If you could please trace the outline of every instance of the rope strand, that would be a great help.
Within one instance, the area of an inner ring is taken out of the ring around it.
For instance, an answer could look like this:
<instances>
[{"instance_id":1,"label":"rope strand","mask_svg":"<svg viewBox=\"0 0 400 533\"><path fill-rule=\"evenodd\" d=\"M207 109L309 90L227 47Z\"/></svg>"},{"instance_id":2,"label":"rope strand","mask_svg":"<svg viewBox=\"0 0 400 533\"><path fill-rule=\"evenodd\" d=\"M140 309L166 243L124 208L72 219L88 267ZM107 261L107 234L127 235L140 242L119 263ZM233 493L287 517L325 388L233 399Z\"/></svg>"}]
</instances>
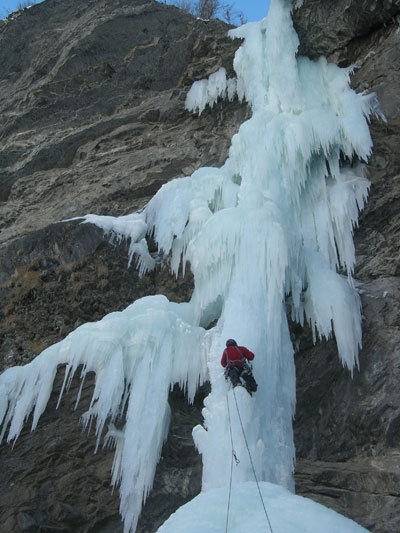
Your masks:
<instances>
[{"instance_id":1,"label":"rope strand","mask_svg":"<svg viewBox=\"0 0 400 533\"><path fill-rule=\"evenodd\" d=\"M233 387L233 393L235 400L237 411L243 434L245 443L246 445L250 460L254 476L257 486L259 494L265 514L271 533L273 533L273 531L267 511L262 495L257 477L251 454L250 450L245 433L239 409L235 392L235 390Z\"/></svg>"},{"instance_id":2,"label":"rope strand","mask_svg":"<svg viewBox=\"0 0 400 533\"><path fill-rule=\"evenodd\" d=\"M229 406L228 395L226 398L227 402L228 414L229 426L232 452L230 470L230 478L229 489L228 502L227 509L226 524L225 533L228 533L229 514L230 508L231 491L232 485L233 462L234 457L236 457L234 450L233 444L233 440L231 424L230 410Z\"/></svg>"},{"instance_id":3,"label":"rope strand","mask_svg":"<svg viewBox=\"0 0 400 533\"><path fill-rule=\"evenodd\" d=\"M227 403L228 415L230 435L232 454L231 458L230 473L230 480L229 487L228 504L227 508L226 527L225 532L228 533L228 526L229 519L230 503L231 497L233 466L233 461L234 459L237 466L240 462L238 458L234 449L232 430L230 411L228 396L226 397Z\"/></svg>"}]
</instances>

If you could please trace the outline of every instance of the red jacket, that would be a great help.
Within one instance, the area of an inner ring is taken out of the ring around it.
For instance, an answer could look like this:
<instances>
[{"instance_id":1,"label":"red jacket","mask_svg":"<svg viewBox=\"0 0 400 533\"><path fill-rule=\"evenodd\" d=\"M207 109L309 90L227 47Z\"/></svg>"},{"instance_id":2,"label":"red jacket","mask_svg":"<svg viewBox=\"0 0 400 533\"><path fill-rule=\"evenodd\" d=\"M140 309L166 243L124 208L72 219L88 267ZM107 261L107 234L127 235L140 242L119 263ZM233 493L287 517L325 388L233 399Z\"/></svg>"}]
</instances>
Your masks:
<instances>
[{"instance_id":1,"label":"red jacket","mask_svg":"<svg viewBox=\"0 0 400 533\"><path fill-rule=\"evenodd\" d=\"M226 368L228 361L235 365L243 366L245 362L245 359L250 360L254 360L254 353L249 350L243 346L228 346L224 351L222 355L221 361L221 365Z\"/></svg>"}]
</instances>

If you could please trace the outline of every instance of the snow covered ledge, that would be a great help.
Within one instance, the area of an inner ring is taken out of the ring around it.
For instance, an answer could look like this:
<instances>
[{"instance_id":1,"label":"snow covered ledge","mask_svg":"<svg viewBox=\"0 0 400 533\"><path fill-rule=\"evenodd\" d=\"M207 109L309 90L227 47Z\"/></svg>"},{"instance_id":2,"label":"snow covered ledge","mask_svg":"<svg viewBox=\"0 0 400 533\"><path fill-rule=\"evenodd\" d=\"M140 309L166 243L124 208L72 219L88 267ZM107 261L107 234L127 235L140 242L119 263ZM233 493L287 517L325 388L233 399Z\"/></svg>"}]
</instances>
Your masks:
<instances>
[{"instance_id":1,"label":"snow covered ledge","mask_svg":"<svg viewBox=\"0 0 400 533\"><path fill-rule=\"evenodd\" d=\"M331 510L309 499L297 496L283 488L266 482L261 483L259 487L253 481L234 485L231 497L232 501L231 513L227 516L228 489L225 487L204 492L190 502L179 509L158 529L158 533L220 533L226 530L227 525L229 533L242 533L246 531L253 533L263 533L267 532L280 533L314 533L318 531L326 533L336 533L340 532L353 533L365 533L366 530L354 522ZM268 502L268 510L266 515L260 502L260 494L264 501Z\"/></svg>"}]
</instances>

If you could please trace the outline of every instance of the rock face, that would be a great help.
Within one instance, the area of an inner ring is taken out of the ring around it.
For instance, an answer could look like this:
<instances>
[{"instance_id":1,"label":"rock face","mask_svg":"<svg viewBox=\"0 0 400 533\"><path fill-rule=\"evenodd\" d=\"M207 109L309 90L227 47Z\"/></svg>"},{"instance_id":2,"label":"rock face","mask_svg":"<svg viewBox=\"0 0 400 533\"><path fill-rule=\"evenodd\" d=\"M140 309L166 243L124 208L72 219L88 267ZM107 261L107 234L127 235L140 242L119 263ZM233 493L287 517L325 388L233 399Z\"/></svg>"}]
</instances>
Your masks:
<instances>
[{"instance_id":1,"label":"rock face","mask_svg":"<svg viewBox=\"0 0 400 533\"><path fill-rule=\"evenodd\" d=\"M234 53L240 43L227 38L228 27L220 21L199 21L175 8L149 0L114 1L48 0L11 16L0 28L0 60L3 67L0 79L1 132L0 175L0 369L28 362L47 346L58 341L83 322L97 320L109 312L124 309L138 297L162 293L173 301L189 300L192 289L191 276L176 280L163 265L155 272L140 278L133 267L128 269L127 242L114 247L95 226L59 221L88 213L122 215L142 208L163 183L206 165L220 165L225 161L231 137L249 113L246 105L220 103L213 112L205 110L199 119L184 110L185 93L191 84L224 66L230 73ZM82 432L78 418L87 408L92 388L89 380L77 411L73 411L77 389L75 384L57 412L55 406L62 373L61 368L50 404L36 431L31 436L28 425L14 447L1 445L0 508L2 532L49 530L104 533L121 531L118 490L110 490L111 451L95 451L95 439ZM202 461L194 449L191 428L199 421L204 390L190 407L182 392L175 389L170 398L173 414L170 436L164 448L153 488L137 531L155 531L171 512L200 491Z\"/></svg>"},{"instance_id":2,"label":"rock face","mask_svg":"<svg viewBox=\"0 0 400 533\"><path fill-rule=\"evenodd\" d=\"M334 2L305 0L301 8L294 13L294 23L300 37L302 52L314 58L322 54L343 66L356 65L352 83L356 91L376 91L387 122L372 119L371 130L374 142L374 151L368 165L368 177L371 182L369 201L360 218L359 228L355 234L357 265L355 275L361 293L364 317L363 332L363 348L360 354L360 365L352 377L338 362L333 340L313 347L304 331L300 335L300 349L296 356L297 380L297 412L294 426L297 455L296 490L356 520L372 531L386 533L400 531L400 402L398 392L400 376L400 279L400 156L398 148L400 140L400 38L398 23L400 4L399 0L376 2L341 0Z\"/></svg>"},{"instance_id":3,"label":"rock face","mask_svg":"<svg viewBox=\"0 0 400 533\"><path fill-rule=\"evenodd\" d=\"M0 179L1 225L0 243L54 222L93 211L117 215L141 208L163 183L174 177L184 175L205 164L219 165L224 162L231 135L245 115L235 105L199 119L205 128L184 109L185 88L197 79L208 75L221 66L232 71L232 55L238 45L226 36L227 27L221 22L202 22L172 7L149 0L116 0L111 7L107 1L89 2L45 0L6 22L0 30L2 72L0 90L2 142Z\"/></svg>"},{"instance_id":4,"label":"rock face","mask_svg":"<svg viewBox=\"0 0 400 533\"><path fill-rule=\"evenodd\" d=\"M127 243L112 246L98 228L76 221L60 222L90 212L119 216L141 208L166 180L192 173L199 166L219 166L226 160L231 137L250 112L245 104L222 102L197 118L184 110L185 93L193 81L206 77L223 65L231 73L234 53L240 43L226 38L227 26L219 21L200 21L172 7L149 0L48 0L11 16L0 27L0 137L0 369L27 362L48 345L58 341L83 322L97 320L110 311L121 310L141 296L160 293L177 302L189 299L192 288L191 276L176 281L165 266L141 278L127 266ZM339 364L333 339L313 346L308 329L292 328L296 343L297 397L295 436L297 453L296 490L354 519L372 531L389 533L400 531L400 402L398 393L400 344L399 323L400 292L399 215L400 50L397 18L400 14L400 1L306 0L293 14L301 42L301 53L316 59L322 54L343 66L357 65L352 82L357 91L377 91L386 122L374 118L371 125L375 148L367 169L371 185L370 198L356 233L357 259L356 279L363 297L364 338L359 367L352 378ZM110 492L111 451L101 449L94 455L95 437L82 433L78 422L89 401L92 384L88 378L78 410L73 411L78 383L74 383L57 412L55 408L63 369L59 372L51 401L34 434L26 427L14 447L1 444L0 511L4 532L49 530L102 533L123 531L118 512L118 491ZM169 438L164 448L153 490L144 509L138 531L153 532L172 511L200 491L201 463L191 440L191 429L201 418L201 403L206 391L201 390L193 406L188 406L183 393L176 388L169 399L174 412Z\"/></svg>"}]
</instances>

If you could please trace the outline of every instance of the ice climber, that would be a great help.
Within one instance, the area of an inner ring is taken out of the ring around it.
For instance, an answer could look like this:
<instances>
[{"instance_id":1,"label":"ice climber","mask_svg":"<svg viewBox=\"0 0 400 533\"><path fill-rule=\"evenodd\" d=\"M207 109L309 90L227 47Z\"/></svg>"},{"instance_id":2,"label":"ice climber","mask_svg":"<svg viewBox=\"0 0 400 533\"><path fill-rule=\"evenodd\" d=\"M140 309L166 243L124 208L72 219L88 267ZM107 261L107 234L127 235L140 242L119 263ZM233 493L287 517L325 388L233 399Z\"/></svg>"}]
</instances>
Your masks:
<instances>
[{"instance_id":1,"label":"ice climber","mask_svg":"<svg viewBox=\"0 0 400 533\"><path fill-rule=\"evenodd\" d=\"M252 374L251 368L246 361L252 361L254 358L254 353L243 346L238 346L234 339L228 339L226 342L226 347L222 355L221 364L225 369L225 378L231 380L233 387L242 386L241 377L245 382L245 388L250 393L257 391L257 384Z\"/></svg>"}]
</instances>

